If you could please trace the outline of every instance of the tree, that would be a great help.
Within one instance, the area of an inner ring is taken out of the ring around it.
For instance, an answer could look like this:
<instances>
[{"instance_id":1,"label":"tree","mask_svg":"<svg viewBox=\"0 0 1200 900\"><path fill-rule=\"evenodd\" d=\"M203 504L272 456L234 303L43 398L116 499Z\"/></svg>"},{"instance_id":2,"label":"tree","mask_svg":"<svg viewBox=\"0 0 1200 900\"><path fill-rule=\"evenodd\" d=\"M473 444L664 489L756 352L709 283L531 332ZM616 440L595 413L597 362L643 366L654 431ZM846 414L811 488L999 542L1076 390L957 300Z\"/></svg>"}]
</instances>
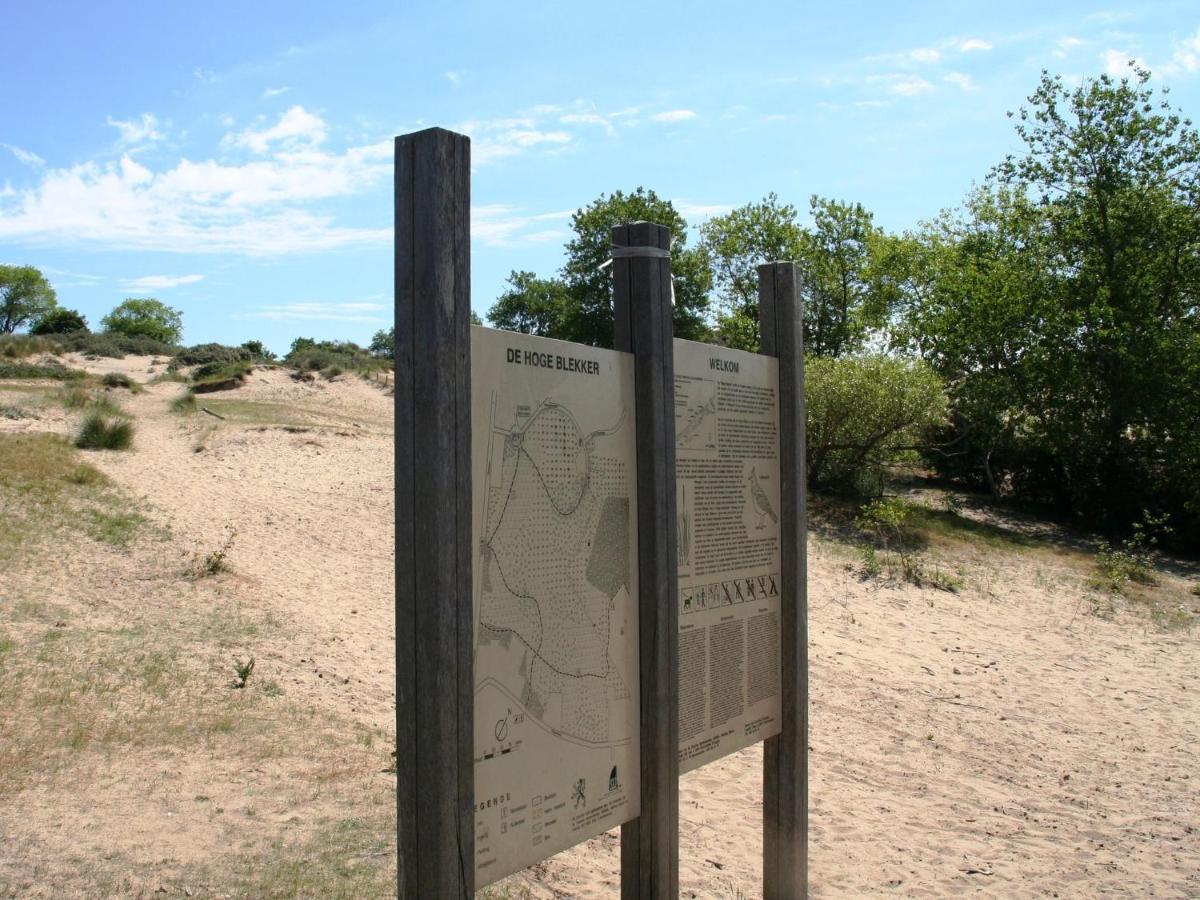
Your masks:
<instances>
[{"instance_id":1,"label":"tree","mask_svg":"<svg viewBox=\"0 0 1200 900\"><path fill-rule=\"evenodd\" d=\"M558 278L541 279L529 271L513 271L508 278L509 287L488 312L488 319L498 328L542 336L556 337L561 334L574 314L577 305L565 282Z\"/></svg>"},{"instance_id":2,"label":"tree","mask_svg":"<svg viewBox=\"0 0 1200 900\"><path fill-rule=\"evenodd\" d=\"M380 330L375 333L369 345L370 352L377 357L389 359L394 359L395 355L395 331L394 326L386 330Z\"/></svg>"},{"instance_id":3,"label":"tree","mask_svg":"<svg viewBox=\"0 0 1200 900\"><path fill-rule=\"evenodd\" d=\"M180 312L153 298L128 298L103 318L101 323L105 332L121 334L132 337L142 336L168 344L178 344L182 336L182 316Z\"/></svg>"},{"instance_id":4,"label":"tree","mask_svg":"<svg viewBox=\"0 0 1200 900\"><path fill-rule=\"evenodd\" d=\"M792 260L799 264L802 284L806 352L811 355L838 356L861 349L872 330L882 327L887 317L887 295L878 291L873 280L873 261L883 233L873 225L872 215L859 204L843 203L815 196L809 198L813 229L801 226L795 206L779 203L777 196L771 193L759 203L748 204L702 225L702 245L712 270L717 293L718 329L722 343L754 351L758 346L757 265L774 260Z\"/></svg>"},{"instance_id":5,"label":"tree","mask_svg":"<svg viewBox=\"0 0 1200 900\"><path fill-rule=\"evenodd\" d=\"M32 266L20 266L0 265L0 334L11 334L24 325L46 314L58 305L54 289L40 271Z\"/></svg>"},{"instance_id":6,"label":"tree","mask_svg":"<svg viewBox=\"0 0 1200 900\"><path fill-rule=\"evenodd\" d=\"M508 279L510 287L488 312L488 320L500 327L514 327L518 330L539 329L536 333L560 339L608 347L613 345L613 326L611 268L603 265L611 256L611 228L617 225L637 221L650 221L670 228L673 240L671 265L674 282L674 327L676 336L701 341L712 337L707 325L708 297L712 278L703 252L687 248L687 223L669 201L662 200L652 191L640 187L629 195L619 191L601 196L587 207L577 211L572 218L573 237L566 245L567 260L557 279L540 279L530 272L513 272Z\"/></svg>"},{"instance_id":7,"label":"tree","mask_svg":"<svg viewBox=\"0 0 1200 900\"><path fill-rule=\"evenodd\" d=\"M86 317L75 310L61 307L56 307L40 315L30 326L30 333L36 335L64 334L89 331Z\"/></svg>"},{"instance_id":8,"label":"tree","mask_svg":"<svg viewBox=\"0 0 1200 900\"><path fill-rule=\"evenodd\" d=\"M905 338L947 379L953 401L956 446L977 457L979 469L994 488L1056 505L1115 531L1139 520L1144 509L1170 514L1180 540L1200 538L1200 327L1200 135L1147 86L1150 73L1134 67L1129 78L1098 77L1073 89L1046 73L1015 119L1024 150L996 166L985 189L973 197L963 218L934 225L907 247L917 255L907 278L892 278L907 293Z\"/></svg>"}]
</instances>

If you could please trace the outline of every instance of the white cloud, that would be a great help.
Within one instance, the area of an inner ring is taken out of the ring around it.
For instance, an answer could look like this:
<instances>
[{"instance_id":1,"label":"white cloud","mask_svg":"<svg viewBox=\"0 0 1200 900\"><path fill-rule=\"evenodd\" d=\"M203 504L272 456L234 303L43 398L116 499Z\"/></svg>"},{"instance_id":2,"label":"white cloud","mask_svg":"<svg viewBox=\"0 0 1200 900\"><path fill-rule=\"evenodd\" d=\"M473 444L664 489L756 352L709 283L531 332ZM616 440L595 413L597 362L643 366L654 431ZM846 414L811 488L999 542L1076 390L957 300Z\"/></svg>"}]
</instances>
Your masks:
<instances>
[{"instance_id":1,"label":"white cloud","mask_svg":"<svg viewBox=\"0 0 1200 900\"><path fill-rule=\"evenodd\" d=\"M332 154L314 149L281 150L272 157L235 165L210 160L194 161L183 158L171 167L155 172L126 155L116 162L84 162L68 168L46 170L37 186L0 198L0 239L36 242L82 241L119 246L123 248L183 252L221 252L268 255L363 245L385 245L391 238L391 227L364 228L339 226L330 215L313 213L303 208L306 203L352 195L385 181L392 172L392 141L386 140Z\"/></svg>"},{"instance_id":2,"label":"white cloud","mask_svg":"<svg viewBox=\"0 0 1200 900\"><path fill-rule=\"evenodd\" d=\"M454 70L449 70L444 73L444 77L453 84L458 85L461 81L463 76L461 72Z\"/></svg>"},{"instance_id":3,"label":"white cloud","mask_svg":"<svg viewBox=\"0 0 1200 900\"><path fill-rule=\"evenodd\" d=\"M687 109L677 109L658 113L650 116L650 119L660 122L677 122L695 119L697 115L694 111Z\"/></svg>"},{"instance_id":4,"label":"white cloud","mask_svg":"<svg viewBox=\"0 0 1200 900\"><path fill-rule=\"evenodd\" d=\"M1122 50L1108 49L1102 55L1106 73L1115 77L1124 77L1131 74L1130 63L1142 68L1147 68L1145 61Z\"/></svg>"},{"instance_id":5,"label":"white cloud","mask_svg":"<svg viewBox=\"0 0 1200 900\"><path fill-rule=\"evenodd\" d=\"M715 216L726 214L734 208L731 204L702 204L680 199L672 199L672 204L675 208L684 218L689 220L689 225L694 226L700 221L709 219Z\"/></svg>"},{"instance_id":6,"label":"white cloud","mask_svg":"<svg viewBox=\"0 0 1200 900\"><path fill-rule=\"evenodd\" d=\"M1200 70L1200 29L1197 29L1195 35L1175 42L1171 61L1162 67L1165 74L1194 73Z\"/></svg>"},{"instance_id":7,"label":"white cloud","mask_svg":"<svg viewBox=\"0 0 1200 900\"><path fill-rule=\"evenodd\" d=\"M943 80L958 87L965 92L971 92L977 90L977 87L969 76L963 73L957 72L950 72L944 76Z\"/></svg>"},{"instance_id":8,"label":"white cloud","mask_svg":"<svg viewBox=\"0 0 1200 900\"><path fill-rule=\"evenodd\" d=\"M106 117L106 124L119 130L120 134L118 141L123 146L129 147L161 140L164 136L158 129L160 124L155 115L148 113L143 113L139 119L131 120L117 120L110 117Z\"/></svg>"},{"instance_id":9,"label":"white cloud","mask_svg":"<svg viewBox=\"0 0 1200 900\"><path fill-rule=\"evenodd\" d=\"M609 134L615 133L615 129L610 119L595 112L586 112L584 113L573 113L561 116L558 121L563 124L584 124L597 126L602 128Z\"/></svg>"},{"instance_id":10,"label":"white cloud","mask_svg":"<svg viewBox=\"0 0 1200 900\"><path fill-rule=\"evenodd\" d=\"M384 312L390 308L383 303L355 301L357 302L302 302L256 306L250 307L250 312L235 315L239 319L258 319L281 320L331 321L367 323L385 322L391 317Z\"/></svg>"},{"instance_id":11,"label":"white cloud","mask_svg":"<svg viewBox=\"0 0 1200 900\"><path fill-rule=\"evenodd\" d=\"M190 274L181 276L151 275L122 281L122 289L136 293L145 293L169 289L177 286L196 283L204 279L204 275Z\"/></svg>"},{"instance_id":12,"label":"white cloud","mask_svg":"<svg viewBox=\"0 0 1200 900\"><path fill-rule=\"evenodd\" d=\"M976 38L973 38L962 41L958 46L959 51L965 53L976 51L985 51L993 49L993 45L984 40Z\"/></svg>"},{"instance_id":13,"label":"white cloud","mask_svg":"<svg viewBox=\"0 0 1200 900\"><path fill-rule=\"evenodd\" d=\"M935 63L941 59L941 54L938 50L931 48L916 48L907 55L912 61L920 63Z\"/></svg>"},{"instance_id":14,"label":"white cloud","mask_svg":"<svg viewBox=\"0 0 1200 900\"><path fill-rule=\"evenodd\" d=\"M562 240L567 234L565 224L572 214L571 210L534 214L523 214L513 207L501 204L472 206L472 236L487 245L502 247L527 246Z\"/></svg>"},{"instance_id":15,"label":"white cloud","mask_svg":"<svg viewBox=\"0 0 1200 900\"><path fill-rule=\"evenodd\" d=\"M11 144L0 144L11 152L20 163L35 168L39 168L45 166L45 160L36 154L32 152Z\"/></svg>"},{"instance_id":16,"label":"white cloud","mask_svg":"<svg viewBox=\"0 0 1200 900\"><path fill-rule=\"evenodd\" d=\"M288 92L291 88L288 86L281 86L279 87L269 87L264 90L261 96L264 100L276 97Z\"/></svg>"},{"instance_id":17,"label":"white cloud","mask_svg":"<svg viewBox=\"0 0 1200 900\"><path fill-rule=\"evenodd\" d=\"M888 91L896 95L910 97L934 90L935 86L925 79L915 75L907 74L894 74L870 76L865 80L869 83L884 85Z\"/></svg>"},{"instance_id":18,"label":"white cloud","mask_svg":"<svg viewBox=\"0 0 1200 900\"><path fill-rule=\"evenodd\" d=\"M326 136L326 126L324 120L295 104L284 113L276 124L268 128L257 130L251 128L238 134L226 136L226 142L236 146L245 147L256 153L265 154L275 143L288 149L305 145L315 146L321 144Z\"/></svg>"},{"instance_id":19,"label":"white cloud","mask_svg":"<svg viewBox=\"0 0 1200 900\"><path fill-rule=\"evenodd\" d=\"M538 148L549 149L559 149L573 141L572 134L560 129L547 130L541 127L535 114L529 116L488 120L472 120L456 126L457 130L472 137L472 165L476 167Z\"/></svg>"}]
</instances>

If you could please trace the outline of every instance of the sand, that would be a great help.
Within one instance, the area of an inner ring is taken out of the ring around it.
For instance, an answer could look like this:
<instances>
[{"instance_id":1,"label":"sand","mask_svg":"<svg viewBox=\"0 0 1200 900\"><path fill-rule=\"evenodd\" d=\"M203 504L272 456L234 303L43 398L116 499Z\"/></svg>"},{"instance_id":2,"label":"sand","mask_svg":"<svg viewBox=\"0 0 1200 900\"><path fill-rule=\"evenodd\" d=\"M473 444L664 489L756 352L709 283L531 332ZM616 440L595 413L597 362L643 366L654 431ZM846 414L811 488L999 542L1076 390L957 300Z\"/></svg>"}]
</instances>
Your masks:
<instances>
[{"instance_id":1,"label":"sand","mask_svg":"<svg viewBox=\"0 0 1200 900\"><path fill-rule=\"evenodd\" d=\"M92 896L99 877L117 895L253 896L223 885L221 873L238 854L262 854L272 841L319 835L318 824L354 814L368 798L384 841L393 779L377 766L384 754L363 737L394 729L391 397L355 376L299 385L281 369L259 369L241 389L197 398L227 419L167 412L179 384L161 383L120 399L137 420L134 451L87 456L143 508L155 531L120 552L83 540L59 549L53 567L40 562L0 576L0 629L31 635L48 622L15 612L20 603L53 602L50 615L99 628L136 620L167 635L205 603L263 625L224 642L190 630L188 640L212 642L212 654L183 658L181 683L191 685L236 654L255 653L257 677L277 683L283 697L262 699L261 727L239 741L276 748L259 756L221 739L148 751L136 746L40 760L22 788L0 796L0 896ZM959 593L860 579L852 549L825 537L809 538L811 669L811 887L813 896L1200 896L1200 648L1195 629L1164 629L1121 602L1111 616L1097 616L1082 554L1065 542L1025 553L959 545L936 548L940 563L962 570L966 584ZM753 747L682 778L680 821L681 894L686 897L761 896L761 751ZM560 855L506 882L511 897L617 897L620 843L613 832ZM70 433L77 416L47 403L34 419L0 420L0 433L35 430ZM180 574L233 533L228 573L202 581ZM123 371L144 383L163 369L149 358L65 362L95 371ZM311 717L303 727L281 724L298 710ZM30 398L0 386L0 404ZM1163 576L1184 594L1180 575Z\"/></svg>"}]
</instances>

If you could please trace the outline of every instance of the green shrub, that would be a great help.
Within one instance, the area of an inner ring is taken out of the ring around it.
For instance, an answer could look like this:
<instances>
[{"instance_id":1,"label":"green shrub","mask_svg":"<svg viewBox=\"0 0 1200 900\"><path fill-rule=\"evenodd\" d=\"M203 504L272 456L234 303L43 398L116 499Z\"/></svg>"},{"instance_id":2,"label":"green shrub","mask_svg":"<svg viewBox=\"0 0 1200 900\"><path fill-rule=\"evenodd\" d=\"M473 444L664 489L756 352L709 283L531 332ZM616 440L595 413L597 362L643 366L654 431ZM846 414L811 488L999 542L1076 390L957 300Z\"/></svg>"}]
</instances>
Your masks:
<instances>
[{"instance_id":1,"label":"green shrub","mask_svg":"<svg viewBox=\"0 0 1200 900\"><path fill-rule=\"evenodd\" d=\"M238 362L210 363L198 367L192 374L192 390L196 393L208 393L236 388L242 385L254 367L251 363L243 361Z\"/></svg>"},{"instance_id":2,"label":"green shrub","mask_svg":"<svg viewBox=\"0 0 1200 900\"><path fill-rule=\"evenodd\" d=\"M172 345L144 335L128 335L117 333L92 333L78 332L53 336L53 341L62 349L80 353L87 357L120 359L127 355L150 356L172 356L177 348Z\"/></svg>"},{"instance_id":3,"label":"green shrub","mask_svg":"<svg viewBox=\"0 0 1200 900\"><path fill-rule=\"evenodd\" d=\"M81 370L68 368L56 362L51 362L39 364L16 361L6 362L0 360L0 380L7 379L42 379L67 381L86 378L88 374Z\"/></svg>"},{"instance_id":4,"label":"green shrub","mask_svg":"<svg viewBox=\"0 0 1200 900\"><path fill-rule=\"evenodd\" d=\"M99 411L92 411L85 416L75 442L77 447L84 449L125 450L131 446L134 430L133 422L125 418L112 418Z\"/></svg>"},{"instance_id":5,"label":"green shrub","mask_svg":"<svg viewBox=\"0 0 1200 900\"><path fill-rule=\"evenodd\" d=\"M807 475L810 488L835 487L870 495L882 489L884 466L929 441L929 432L946 418L947 400L939 377L925 363L880 355L831 358L817 357L805 361L807 416Z\"/></svg>"},{"instance_id":6,"label":"green shrub","mask_svg":"<svg viewBox=\"0 0 1200 900\"><path fill-rule=\"evenodd\" d=\"M132 391L137 387L136 383L126 374L118 372L109 372L104 375L102 379L104 386L112 388L124 388Z\"/></svg>"},{"instance_id":7,"label":"green shrub","mask_svg":"<svg viewBox=\"0 0 1200 900\"><path fill-rule=\"evenodd\" d=\"M1102 541L1097 546L1096 563L1097 571L1090 581L1093 588L1105 589L1112 593L1120 593L1129 582L1152 585L1155 581L1154 570L1154 560L1159 537L1170 533L1171 529L1166 524L1168 516L1154 516L1143 510L1143 521L1133 525L1132 535L1117 546L1108 541Z\"/></svg>"},{"instance_id":8,"label":"green shrub","mask_svg":"<svg viewBox=\"0 0 1200 900\"><path fill-rule=\"evenodd\" d=\"M335 367L344 372L356 372L361 374L392 367L391 360L379 358L366 349L352 342L338 341L317 341L307 338L298 338L293 342L291 350L284 359L284 363L300 371L325 372Z\"/></svg>"},{"instance_id":9,"label":"green shrub","mask_svg":"<svg viewBox=\"0 0 1200 900\"><path fill-rule=\"evenodd\" d=\"M65 334L77 332L88 332L87 318L77 311L63 307L56 307L38 318L30 328L30 334L39 336L57 334Z\"/></svg>"},{"instance_id":10,"label":"green shrub","mask_svg":"<svg viewBox=\"0 0 1200 900\"><path fill-rule=\"evenodd\" d=\"M230 363L251 361L257 358L247 347L233 347L215 343L207 343L181 349L176 354L171 364L172 368L187 366Z\"/></svg>"},{"instance_id":11,"label":"green shrub","mask_svg":"<svg viewBox=\"0 0 1200 900\"><path fill-rule=\"evenodd\" d=\"M53 340L43 337L27 335L0 335L0 358L11 359L18 359L37 354L57 354L61 352L59 345Z\"/></svg>"}]
</instances>

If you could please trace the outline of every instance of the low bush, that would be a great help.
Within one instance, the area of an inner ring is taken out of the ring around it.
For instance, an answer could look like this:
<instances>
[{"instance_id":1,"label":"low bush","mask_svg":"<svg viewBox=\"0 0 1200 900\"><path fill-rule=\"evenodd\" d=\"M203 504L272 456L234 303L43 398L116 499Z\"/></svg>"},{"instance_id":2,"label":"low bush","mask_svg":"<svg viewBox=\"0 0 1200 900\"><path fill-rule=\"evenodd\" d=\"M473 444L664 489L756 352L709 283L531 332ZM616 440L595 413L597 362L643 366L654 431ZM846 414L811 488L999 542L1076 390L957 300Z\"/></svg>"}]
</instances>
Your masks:
<instances>
[{"instance_id":1,"label":"low bush","mask_svg":"<svg viewBox=\"0 0 1200 900\"><path fill-rule=\"evenodd\" d=\"M931 431L946 418L947 400L939 377L924 363L881 355L831 358L817 357L805 361L807 416L807 475L810 488L833 487L868 496L882 491L884 467L930 442Z\"/></svg>"},{"instance_id":2,"label":"low bush","mask_svg":"<svg viewBox=\"0 0 1200 900\"><path fill-rule=\"evenodd\" d=\"M196 393L208 393L233 389L241 386L254 367L251 363L244 361L219 363L215 362L202 365L193 372L191 390Z\"/></svg>"},{"instance_id":3,"label":"low bush","mask_svg":"<svg viewBox=\"0 0 1200 900\"><path fill-rule=\"evenodd\" d=\"M133 422L125 418L111 418L101 411L95 410L85 416L75 442L76 446L82 449L125 450L131 446L134 432Z\"/></svg>"},{"instance_id":4,"label":"low bush","mask_svg":"<svg viewBox=\"0 0 1200 900\"><path fill-rule=\"evenodd\" d=\"M62 349L97 358L122 358L127 355L150 356L173 356L179 348L146 336L133 336L116 333L95 333L77 332L69 334L53 336L52 340Z\"/></svg>"},{"instance_id":5,"label":"low bush","mask_svg":"<svg viewBox=\"0 0 1200 900\"><path fill-rule=\"evenodd\" d=\"M325 372L333 368L362 374L392 367L391 360L379 358L368 350L352 342L340 341L317 341L307 338L298 338L293 343L290 351L284 358L283 363L300 371Z\"/></svg>"},{"instance_id":6,"label":"low bush","mask_svg":"<svg viewBox=\"0 0 1200 900\"><path fill-rule=\"evenodd\" d=\"M27 335L0 335L0 359L19 359L38 354L57 354L61 352L59 345L53 340L43 337Z\"/></svg>"},{"instance_id":7,"label":"low bush","mask_svg":"<svg viewBox=\"0 0 1200 900\"><path fill-rule=\"evenodd\" d=\"M1131 536L1117 546L1108 541L1102 541L1097 545L1096 564L1097 571L1090 580L1092 587L1107 590L1112 593L1120 593L1128 583L1151 584L1155 583L1154 564L1159 537L1170 534L1171 530L1167 525L1167 516L1154 516L1144 510L1142 521L1134 525Z\"/></svg>"},{"instance_id":8,"label":"low bush","mask_svg":"<svg viewBox=\"0 0 1200 900\"><path fill-rule=\"evenodd\" d=\"M122 388L133 391L141 387L127 375L119 372L109 372L104 375L102 379L104 386L111 388Z\"/></svg>"},{"instance_id":9,"label":"low bush","mask_svg":"<svg viewBox=\"0 0 1200 900\"><path fill-rule=\"evenodd\" d=\"M20 361L6 361L0 360L0 380L7 379L40 379L68 381L87 378L87 373L81 370L68 368L56 362L48 362L39 364Z\"/></svg>"}]
</instances>

